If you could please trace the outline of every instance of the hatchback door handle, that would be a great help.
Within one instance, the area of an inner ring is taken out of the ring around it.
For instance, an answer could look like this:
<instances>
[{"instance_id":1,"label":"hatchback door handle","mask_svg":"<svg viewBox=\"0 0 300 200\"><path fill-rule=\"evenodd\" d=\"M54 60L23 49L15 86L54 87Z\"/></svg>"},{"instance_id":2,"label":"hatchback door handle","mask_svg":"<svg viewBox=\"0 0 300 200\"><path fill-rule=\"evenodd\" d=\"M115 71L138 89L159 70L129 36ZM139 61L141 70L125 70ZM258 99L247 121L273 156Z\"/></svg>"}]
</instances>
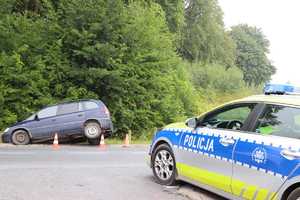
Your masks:
<instances>
[{"instance_id":1,"label":"hatchback door handle","mask_svg":"<svg viewBox=\"0 0 300 200\"><path fill-rule=\"evenodd\" d=\"M229 138L223 137L225 138L221 138L219 142L224 146L226 147L230 145L233 145L235 142L235 140L231 138Z\"/></svg>"},{"instance_id":2,"label":"hatchback door handle","mask_svg":"<svg viewBox=\"0 0 300 200\"><path fill-rule=\"evenodd\" d=\"M293 151L286 149L285 149L281 151L281 155L287 159L291 160L298 159L300 158L300 152Z\"/></svg>"}]
</instances>

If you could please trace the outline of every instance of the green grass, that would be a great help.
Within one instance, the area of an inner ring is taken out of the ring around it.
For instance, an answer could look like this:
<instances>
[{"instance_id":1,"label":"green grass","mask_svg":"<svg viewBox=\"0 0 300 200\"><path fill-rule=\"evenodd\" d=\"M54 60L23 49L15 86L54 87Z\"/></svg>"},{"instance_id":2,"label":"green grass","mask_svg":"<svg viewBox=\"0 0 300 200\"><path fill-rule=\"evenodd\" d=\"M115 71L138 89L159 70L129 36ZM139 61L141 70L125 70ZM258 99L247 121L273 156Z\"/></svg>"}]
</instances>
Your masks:
<instances>
[{"instance_id":1,"label":"green grass","mask_svg":"<svg viewBox=\"0 0 300 200\"><path fill-rule=\"evenodd\" d=\"M117 138L110 138L105 140L106 144L123 144L124 142L125 141ZM134 139L133 139L130 143L131 144L150 144L151 142L151 140Z\"/></svg>"}]
</instances>

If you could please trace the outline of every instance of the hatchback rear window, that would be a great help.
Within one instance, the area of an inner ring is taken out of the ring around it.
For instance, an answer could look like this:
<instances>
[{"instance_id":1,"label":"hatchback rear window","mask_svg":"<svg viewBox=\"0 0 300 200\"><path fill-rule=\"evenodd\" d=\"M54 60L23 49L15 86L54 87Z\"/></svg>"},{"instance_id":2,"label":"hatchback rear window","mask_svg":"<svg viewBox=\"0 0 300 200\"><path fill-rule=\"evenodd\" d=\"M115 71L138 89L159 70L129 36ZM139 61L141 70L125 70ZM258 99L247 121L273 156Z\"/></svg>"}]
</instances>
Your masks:
<instances>
[{"instance_id":1,"label":"hatchback rear window","mask_svg":"<svg viewBox=\"0 0 300 200\"><path fill-rule=\"evenodd\" d=\"M94 102L84 102L84 104L85 110L89 110L98 108L98 105Z\"/></svg>"}]
</instances>

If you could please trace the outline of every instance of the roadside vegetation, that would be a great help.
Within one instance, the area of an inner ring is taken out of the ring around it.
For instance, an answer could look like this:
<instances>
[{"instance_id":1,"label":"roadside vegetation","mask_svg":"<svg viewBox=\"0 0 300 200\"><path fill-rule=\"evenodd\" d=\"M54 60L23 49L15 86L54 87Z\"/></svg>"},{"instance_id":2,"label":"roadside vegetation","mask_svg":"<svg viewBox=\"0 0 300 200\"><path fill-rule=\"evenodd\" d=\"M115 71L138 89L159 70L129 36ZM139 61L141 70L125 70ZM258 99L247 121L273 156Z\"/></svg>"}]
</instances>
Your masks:
<instances>
[{"instance_id":1,"label":"roadside vegetation","mask_svg":"<svg viewBox=\"0 0 300 200\"><path fill-rule=\"evenodd\" d=\"M188 117L197 115L223 102L261 92L261 85L268 81L275 70L267 56L269 43L260 29L243 24L225 30L222 11L216 0L104 0L0 0L0 130L5 128L18 120L22 120L45 105L53 104L61 101L92 98L101 99L108 107L111 112L117 137L131 130L135 140L146 140L155 128L177 121L183 121Z\"/></svg>"}]
</instances>

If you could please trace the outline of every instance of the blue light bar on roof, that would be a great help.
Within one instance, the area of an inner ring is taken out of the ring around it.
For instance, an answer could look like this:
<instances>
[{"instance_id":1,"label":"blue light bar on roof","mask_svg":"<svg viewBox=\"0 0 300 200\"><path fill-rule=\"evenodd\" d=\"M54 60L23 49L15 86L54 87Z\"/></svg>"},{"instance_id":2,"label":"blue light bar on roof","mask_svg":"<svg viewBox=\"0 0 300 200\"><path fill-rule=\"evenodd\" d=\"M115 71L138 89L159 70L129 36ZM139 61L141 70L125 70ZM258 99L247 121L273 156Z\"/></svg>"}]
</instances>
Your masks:
<instances>
[{"instance_id":1,"label":"blue light bar on roof","mask_svg":"<svg viewBox=\"0 0 300 200\"><path fill-rule=\"evenodd\" d=\"M289 84L277 84L269 83L265 85L264 89L264 93L267 94L299 94L300 92L300 88Z\"/></svg>"}]
</instances>

